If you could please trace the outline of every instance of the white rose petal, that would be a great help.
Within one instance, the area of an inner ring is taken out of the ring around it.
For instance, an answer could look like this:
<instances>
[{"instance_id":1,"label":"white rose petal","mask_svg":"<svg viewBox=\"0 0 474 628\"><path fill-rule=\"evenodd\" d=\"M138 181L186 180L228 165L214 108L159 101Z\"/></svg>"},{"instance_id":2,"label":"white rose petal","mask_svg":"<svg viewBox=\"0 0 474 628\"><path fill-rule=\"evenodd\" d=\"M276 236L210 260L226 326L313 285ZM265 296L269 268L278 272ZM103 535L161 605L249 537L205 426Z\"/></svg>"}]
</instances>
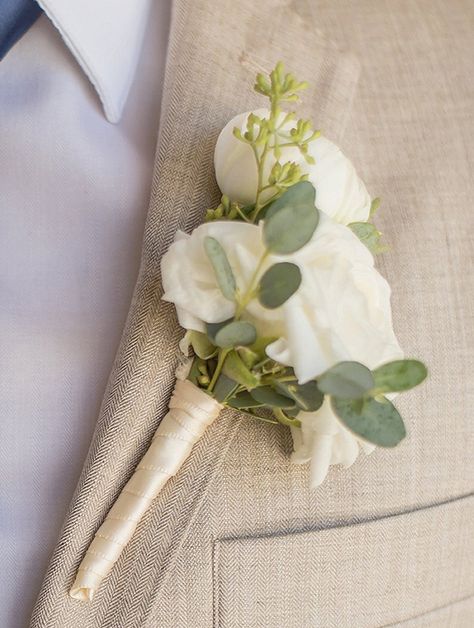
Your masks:
<instances>
[{"instance_id":1,"label":"white rose petal","mask_svg":"<svg viewBox=\"0 0 474 628\"><path fill-rule=\"evenodd\" d=\"M318 208L338 222L345 224L358 221L366 221L369 216L371 200L364 184L357 174L351 162L334 143L322 136L309 143L309 153L315 160L315 164L308 164L297 147L283 147L280 163L291 161L299 164L303 173L308 174L309 181L313 184L316 190L316 203ZM251 148L232 134L235 126L245 132L249 111L236 116L224 127L217 141L215 151L215 165L216 177L220 190L232 200L246 205L255 201L257 186L257 172L255 158ZM267 159L263 179L267 181L271 169L275 162L274 154L270 154ZM261 118L268 118L270 112L266 109L259 109L252 112ZM287 131L292 127L293 123L288 121L281 130ZM266 195L271 195L271 189Z\"/></svg>"},{"instance_id":2,"label":"white rose petal","mask_svg":"<svg viewBox=\"0 0 474 628\"><path fill-rule=\"evenodd\" d=\"M332 410L329 398L325 400L319 411L312 413L300 412L298 417L302 424L301 428L291 428L294 448L291 459L295 464L311 463L310 470L310 482L311 488L315 488L323 482L331 465L340 464L347 468L351 466L358 457L360 448L368 454L372 452L375 447L368 443L358 439L342 425Z\"/></svg>"}]
</instances>

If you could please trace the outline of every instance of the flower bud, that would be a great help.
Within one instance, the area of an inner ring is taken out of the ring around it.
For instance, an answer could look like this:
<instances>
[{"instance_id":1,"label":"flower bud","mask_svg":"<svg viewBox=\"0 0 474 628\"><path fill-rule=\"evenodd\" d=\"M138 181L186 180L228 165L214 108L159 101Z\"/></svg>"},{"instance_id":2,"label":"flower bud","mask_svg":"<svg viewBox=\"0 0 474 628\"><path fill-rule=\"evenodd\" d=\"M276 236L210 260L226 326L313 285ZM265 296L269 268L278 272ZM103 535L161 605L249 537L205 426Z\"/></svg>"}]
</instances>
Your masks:
<instances>
[{"instance_id":1,"label":"flower bud","mask_svg":"<svg viewBox=\"0 0 474 628\"><path fill-rule=\"evenodd\" d=\"M262 187L269 184L272 170L277 160L283 167L286 162L293 162L300 167L300 172L307 175L309 181L315 186L317 207L338 222L346 224L368 220L371 200L364 183L358 176L352 163L333 142L314 132L306 122L295 123L287 113L282 112L279 117L279 124L283 122L278 140L279 147L277 155L272 149L268 153L263 170ZM254 203L257 194L258 176L257 162L251 145L239 139L247 133L249 115L262 119L268 119L270 115L269 110L259 109L252 112L248 112L237 115L224 127L217 141L215 151L215 169L217 182L222 192L228 196L232 201L247 205ZM284 146L298 138L302 131L306 141L302 150L297 146ZM269 199L277 190L269 188L262 196L263 201ZM263 147L260 142L256 150L261 154ZM273 138L269 137L269 143L274 144Z\"/></svg>"}]
</instances>

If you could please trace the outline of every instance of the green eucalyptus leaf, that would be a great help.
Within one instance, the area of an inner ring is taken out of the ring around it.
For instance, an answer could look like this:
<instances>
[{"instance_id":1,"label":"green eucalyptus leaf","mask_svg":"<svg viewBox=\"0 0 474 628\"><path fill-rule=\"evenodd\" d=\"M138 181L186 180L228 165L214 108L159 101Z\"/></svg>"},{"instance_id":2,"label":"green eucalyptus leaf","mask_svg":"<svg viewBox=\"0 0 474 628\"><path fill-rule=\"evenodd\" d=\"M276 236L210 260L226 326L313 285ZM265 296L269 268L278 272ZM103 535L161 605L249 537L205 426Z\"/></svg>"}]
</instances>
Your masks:
<instances>
[{"instance_id":1,"label":"green eucalyptus leaf","mask_svg":"<svg viewBox=\"0 0 474 628\"><path fill-rule=\"evenodd\" d=\"M259 361L263 360L267 357L266 350L267 346L271 344L277 340L277 337L262 337L264 336L258 338L255 342L250 345L249 348L258 355Z\"/></svg>"},{"instance_id":2,"label":"green eucalyptus leaf","mask_svg":"<svg viewBox=\"0 0 474 628\"><path fill-rule=\"evenodd\" d=\"M244 321L236 321L231 319L222 323L211 324L207 324L207 330L209 336L216 346L223 348L228 348L238 346L245 346L253 344L256 341L257 335L255 328L251 323Z\"/></svg>"},{"instance_id":3,"label":"green eucalyptus leaf","mask_svg":"<svg viewBox=\"0 0 474 628\"><path fill-rule=\"evenodd\" d=\"M196 355L202 359L206 360L212 357L216 354L217 350L206 334L200 332L194 331L190 331L190 342L193 349Z\"/></svg>"},{"instance_id":4,"label":"green eucalyptus leaf","mask_svg":"<svg viewBox=\"0 0 474 628\"><path fill-rule=\"evenodd\" d=\"M217 380L213 390L212 395L216 400L222 403L223 402L236 391L238 387L238 383L233 380L223 373L221 372Z\"/></svg>"},{"instance_id":5,"label":"green eucalyptus leaf","mask_svg":"<svg viewBox=\"0 0 474 628\"><path fill-rule=\"evenodd\" d=\"M289 408L285 409L285 414L289 416L291 418L296 418L298 415L302 410L298 405L296 405L292 408Z\"/></svg>"},{"instance_id":6,"label":"green eucalyptus leaf","mask_svg":"<svg viewBox=\"0 0 474 628\"><path fill-rule=\"evenodd\" d=\"M374 379L370 370L360 363L351 361L345 361L337 364L325 372L317 379L317 384L320 391L326 394L343 399L356 399L361 397L374 387Z\"/></svg>"},{"instance_id":7,"label":"green eucalyptus leaf","mask_svg":"<svg viewBox=\"0 0 474 628\"><path fill-rule=\"evenodd\" d=\"M423 382L427 375L427 370L425 365L420 361L409 359L404 360L399 360L390 362L379 367L373 371L373 375L375 383L375 388L388 392L398 392L408 390L418 385Z\"/></svg>"},{"instance_id":8,"label":"green eucalyptus leaf","mask_svg":"<svg viewBox=\"0 0 474 628\"><path fill-rule=\"evenodd\" d=\"M273 265L264 273L260 281L258 297L261 305L269 309L274 309L280 306L288 300L298 289L301 283L302 278L300 268L295 264L287 262L281 262Z\"/></svg>"},{"instance_id":9,"label":"green eucalyptus leaf","mask_svg":"<svg viewBox=\"0 0 474 628\"><path fill-rule=\"evenodd\" d=\"M331 401L333 410L344 425L357 436L380 447L395 447L406 435L406 430L402 419L398 411L392 403L384 398L381 403L372 398L362 400L348 400L333 397Z\"/></svg>"},{"instance_id":10,"label":"green eucalyptus leaf","mask_svg":"<svg viewBox=\"0 0 474 628\"><path fill-rule=\"evenodd\" d=\"M235 350L228 354L224 362L222 371L227 376L248 390L251 390L259 385L259 380L248 368Z\"/></svg>"},{"instance_id":11,"label":"green eucalyptus leaf","mask_svg":"<svg viewBox=\"0 0 474 628\"><path fill-rule=\"evenodd\" d=\"M369 218L373 217L376 212L377 212L379 208L381 203L381 200L378 196L371 201L371 205L369 214Z\"/></svg>"},{"instance_id":12,"label":"green eucalyptus leaf","mask_svg":"<svg viewBox=\"0 0 474 628\"><path fill-rule=\"evenodd\" d=\"M364 222L356 222L348 224L350 228L361 241L374 255L383 252L387 250L385 246L381 244L380 240L382 235L372 223Z\"/></svg>"},{"instance_id":13,"label":"green eucalyptus leaf","mask_svg":"<svg viewBox=\"0 0 474 628\"><path fill-rule=\"evenodd\" d=\"M220 290L226 299L233 301L235 300L236 287L236 283L234 275L226 254L219 242L214 238L207 235L204 239L204 247L207 255L213 267Z\"/></svg>"},{"instance_id":14,"label":"green eucalyptus leaf","mask_svg":"<svg viewBox=\"0 0 474 628\"><path fill-rule=\"evenodd\" d=\"M263 404L272 407L285 409L295 407L295 401L277 392L271 386L264 386L253 389L251 392L252 397Z\"/></svg>"},{"instance_id":15,"label":"green eucalyptus leaf","mask_svg":"<svg viewBox=\"0 0 474 628\"><path fill-rule=\"evenodd\" d=\"M234 318L228 318L230 319L216 323L207 323L206 326L207 335L211 341L215 344L215 337L218 331L222 329L234 321Z\"/></svg>"},{"instance_id":16,"label":"green eucalyptus leaf","mask_svg":"<svg viewBox=\"0 0 474 628\"><path fill-rule=\"evenodd\" d=\"M309 181L301 181L291 186L281 195L277 199L273 201L266 207L265 218L270 218L280 211L289 207L294 207L301 206L313 208L315 207L315 202L316 192L314 187ZM285 166L291 167L292 163L288 162Z\"/></svg>"},{"instance_id":17,"label":"green eucalyptus leaf","mask_svg":"<svg viewBox=\"0 0 474 628\"><path fill-rule=\"evenodd\" d=\"M307 181L300 181L286 190L279 198L269 205L265 215L263 234L265 244L269 251L278 254L290 254L302 248L311 238L319 222L319 213L315 206L315 188Z\"/></svg>"},{"instance_id":18,"label":"green eucalyptus leaf","mask_svg":"<svg viewBox=\"0 0 474 628\"><path fill-rule=\"evenodd\" d=\"M311 381L301 385L295 380L294 382L278 382L276 385L277 390L281 392L286 396L292 398L298 406L298 411L301 410L308 412L315 412L320 408L324 400L324 395L319 389L317 382Z\"/></svg>"},{"instance_id":19,"label":"green eucalyptus leaf","mask_svg":"<svg viewBox=\"0 0 474 628\"><path fill-rule=\"evenodd\" d=\"M260 359L258 353L254 351L251 347L245 346L243 347L239 347L238 352L239 356L247 367L251 369L258 363Z\"/></svg>"},{"instance_id":20,"label":"green eucalyptus leaf","mask_svg":"<svg viewBox=\"0 0 474 628\"><path fill-rule=\"evenodd\" d=\"M251 394L245 391L238 394L227 401L226 405L236 409L246 409L262 407L265 405L258 401L251 396Z\"/></svg>"}]
</instances>

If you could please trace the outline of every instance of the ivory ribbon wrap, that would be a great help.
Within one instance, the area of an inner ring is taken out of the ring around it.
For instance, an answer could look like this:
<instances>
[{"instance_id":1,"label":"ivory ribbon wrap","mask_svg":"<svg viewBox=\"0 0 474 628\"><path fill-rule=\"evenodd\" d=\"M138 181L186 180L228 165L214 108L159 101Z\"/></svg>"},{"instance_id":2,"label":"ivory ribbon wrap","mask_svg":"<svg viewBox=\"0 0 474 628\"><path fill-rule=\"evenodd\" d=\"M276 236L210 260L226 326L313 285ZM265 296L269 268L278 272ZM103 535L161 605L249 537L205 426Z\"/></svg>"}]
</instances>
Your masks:
<instances>
[{"instance_id":1,"label":"ivory ribbon wrap","mask_svg":"<svg viewBox=\"0 0 474 628\"><path fill-rule=\"evenodd\" d=\"M177 473L189 455L194 445L204 433L206 429L218 416L222 408L221 404L198 388L188 380L177 380L167 413L158 428L151 444L131 478L125 486L96 534L79 567L74 584L70 592L71 597L81 600L91 600L104 578L108 575L124 548L131 538L139 522L154 498L158 495L170 477Z\"/></svg>"}]
</instances>

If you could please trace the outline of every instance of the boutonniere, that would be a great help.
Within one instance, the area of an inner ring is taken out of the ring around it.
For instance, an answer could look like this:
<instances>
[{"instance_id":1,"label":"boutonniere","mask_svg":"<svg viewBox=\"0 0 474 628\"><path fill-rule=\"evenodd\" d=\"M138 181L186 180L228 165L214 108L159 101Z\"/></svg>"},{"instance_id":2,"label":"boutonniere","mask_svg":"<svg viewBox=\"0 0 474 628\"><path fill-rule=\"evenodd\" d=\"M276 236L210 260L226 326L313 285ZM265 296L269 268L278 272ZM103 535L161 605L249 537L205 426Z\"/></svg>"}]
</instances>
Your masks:
<instances>
[{"instance_id":1,"label":"boutonniere","mask_svg":"<svg viewBox=\"0 0 474 628\"><path fill-rule=\"evenodd\" d=\"M323 481L331 464L352 465L361 449L369 453L376 447L395 447L406 435L404 423L392 400L394 396L423 382L428 371L418 360L404 359L392 327L389 285L375 268L373 254L381 251L380 234L371 221L379 201L372 200L353 166L336 145L316 131L309 120L300 119L289 109L306 85L285 72L280 62L268 77L258 74L254 90L269 99L269 108L240 114L231 120L220 133L215 150L216 179L223 195L219 206L206 211L205 222L190 234L180 232L162 260L164 299L175 305L180 325L186 331L180 348L187 357L181 361L169 410L157 430L153 442L98 531L81 564L71 594L74 598L90 600L113 566L147 508L171 476L177 473L195 444L224 408L232 408L250 418L290 427L294 443L293 462L311 464L311 484L315 487Z\"/></svg>"}]
</instances>

